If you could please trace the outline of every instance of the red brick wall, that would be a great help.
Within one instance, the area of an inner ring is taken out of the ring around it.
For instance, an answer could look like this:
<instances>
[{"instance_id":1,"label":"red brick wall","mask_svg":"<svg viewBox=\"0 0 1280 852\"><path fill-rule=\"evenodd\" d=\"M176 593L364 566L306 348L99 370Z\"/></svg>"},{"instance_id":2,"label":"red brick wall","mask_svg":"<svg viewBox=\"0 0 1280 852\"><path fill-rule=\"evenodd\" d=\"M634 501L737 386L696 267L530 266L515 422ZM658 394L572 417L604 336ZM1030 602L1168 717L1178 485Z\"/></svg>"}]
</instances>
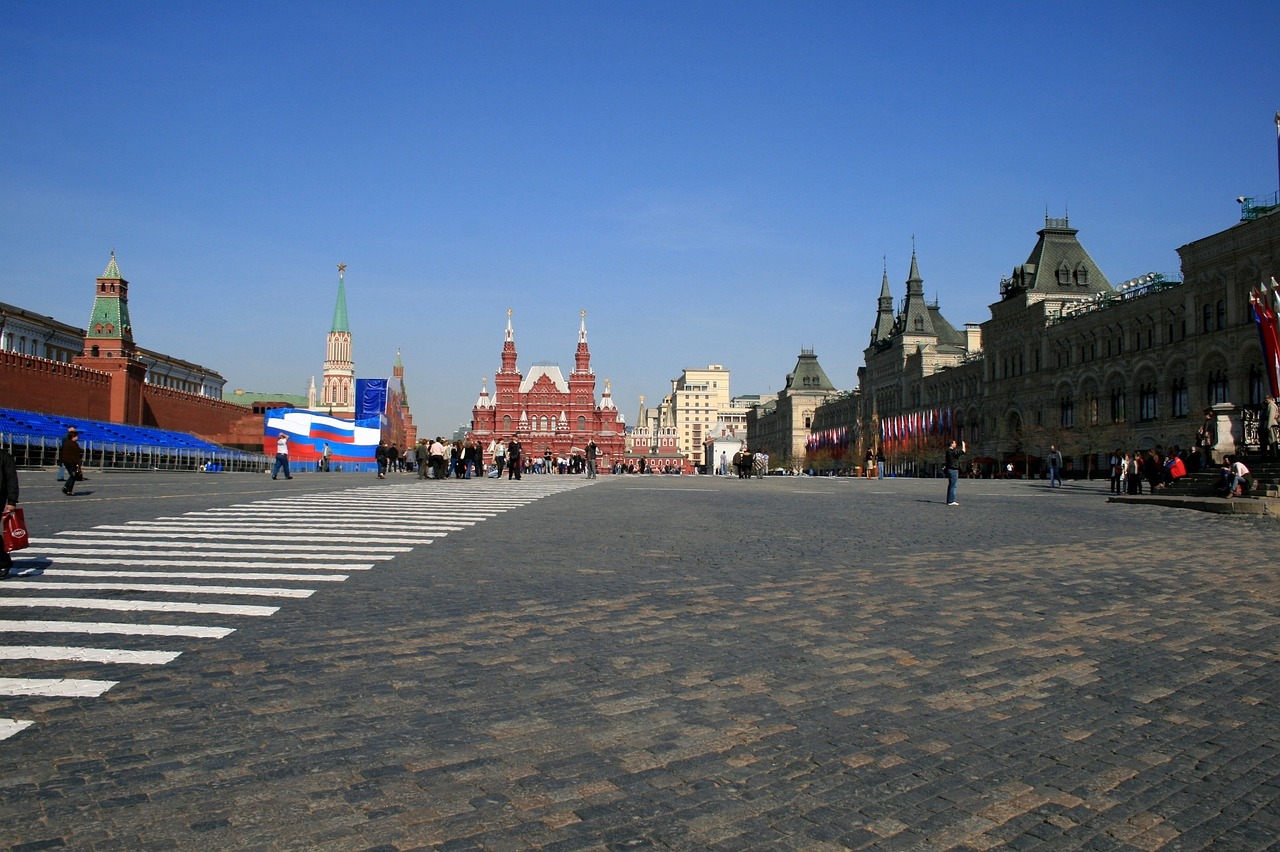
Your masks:
<instances>
[{"instance_id":1,"label":"red brick wall","mask_svg":"<svg viewBox=\"0 0 1280 852\"><path fill-rule=\"evenodd\" d=\"M55 414L99 420L109 420L111 401L111 375L85 367L7 351L0 351L0 406L49 414Z\"/></svg>"},{"instance_id":2,"label":"red brick wall","mask_svg":"<svg viewBox=\"0 0 1280 852\"><path fill-rule=\"evenodd\" d=\"M143 425L174 431L193 433L215 443L230 445L247 445L260 451L263 440L263 416L255 413L246 407L169 388L147 385L143 389Z\"/></svg>"}]
</instances>

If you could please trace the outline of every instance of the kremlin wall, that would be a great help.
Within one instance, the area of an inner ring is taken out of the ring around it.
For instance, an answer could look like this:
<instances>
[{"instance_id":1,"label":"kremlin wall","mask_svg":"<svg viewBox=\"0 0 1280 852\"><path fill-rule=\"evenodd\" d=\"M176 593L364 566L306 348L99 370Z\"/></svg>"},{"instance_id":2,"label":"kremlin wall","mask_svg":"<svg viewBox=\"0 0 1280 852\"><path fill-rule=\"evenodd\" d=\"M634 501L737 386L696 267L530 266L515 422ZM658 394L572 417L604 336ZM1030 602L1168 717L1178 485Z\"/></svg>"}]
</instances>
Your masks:
<instances>
[{"instance_id":1,"label":"kremlin wall","mask_svg":"<svg viewBox=\"0 0 1280 852\"><path fill-rule=\"evenodd\" d=\"M0 305L0 406L21 410L191 433L211 442L238 449L260 452L264 449L264 410L293 406L289 402L275 405L256 394L251 408L221 399L222 378L216 373L189 362L137 347L129 317L128 282L121 274L113 252L106 270L95 281L90 326L82 330L11 305ZM346 328L331 330L325 370L354 378L354 367L350 360L350 333ZM408 447L417 436L404 394L400 392L387 426L388 438ZM346 307L341 278L335 320L345 323ZM396 363L394 383L402 388L403 367ZM344 336L346 344L335 361L335 340ZM333 416L344 417L342 406L333 406Z\"/></svg>"}]
</instances>

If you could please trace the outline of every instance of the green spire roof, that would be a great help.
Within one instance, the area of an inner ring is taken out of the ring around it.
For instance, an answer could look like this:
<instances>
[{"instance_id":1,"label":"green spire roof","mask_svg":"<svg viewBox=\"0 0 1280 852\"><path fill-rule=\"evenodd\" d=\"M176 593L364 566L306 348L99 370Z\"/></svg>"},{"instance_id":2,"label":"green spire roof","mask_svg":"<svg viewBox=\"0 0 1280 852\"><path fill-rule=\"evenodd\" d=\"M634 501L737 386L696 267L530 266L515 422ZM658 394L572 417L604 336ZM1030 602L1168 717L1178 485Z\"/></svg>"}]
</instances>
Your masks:
<instances>
[{"instance_id":1,"label":"green spire roof","mask_svg":"<svg viewBox=\"0 0 1280 852\"><path fill-rule=\"evenodd\" d=\"M118 267L114 253L114 250L112 250L108 267L100 277L110 279L123 279Z\"/></svg>"},{"instance_id":2,"label":"green spire roof","mask_svg":"<svg viewBox=\"0 0 1280 852\"><path fill-rule=\"evenodd\" d=\"M345 294L344 277L345 264L339 264L339 285L332 325L331 332L350 332Z\"/></svg>"}]
</instances>

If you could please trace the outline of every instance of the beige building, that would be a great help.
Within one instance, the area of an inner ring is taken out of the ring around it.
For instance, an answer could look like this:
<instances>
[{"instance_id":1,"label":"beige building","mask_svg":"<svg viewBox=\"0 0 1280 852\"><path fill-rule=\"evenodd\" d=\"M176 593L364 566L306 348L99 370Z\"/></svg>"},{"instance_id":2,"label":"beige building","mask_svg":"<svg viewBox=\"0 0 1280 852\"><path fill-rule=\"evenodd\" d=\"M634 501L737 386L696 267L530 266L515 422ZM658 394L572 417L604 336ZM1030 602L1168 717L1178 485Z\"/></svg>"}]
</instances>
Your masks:
<instances>
[{"instance_id":1,"label":"beige building","mask_svg":"<svg viewBox=\"0 0 1280 852\"><path fill-rule=\"evenodd\" d=\"M694 463L700 463L703 457L705 439L712 435L718 421L735 416L730 410L730 371L721 365L712 364L703 369L685 369L680 377L671 380L671 393L663 399L658 409L658 428L673 428L675 432L678 450Z\"/></svg>"}]
</instances>

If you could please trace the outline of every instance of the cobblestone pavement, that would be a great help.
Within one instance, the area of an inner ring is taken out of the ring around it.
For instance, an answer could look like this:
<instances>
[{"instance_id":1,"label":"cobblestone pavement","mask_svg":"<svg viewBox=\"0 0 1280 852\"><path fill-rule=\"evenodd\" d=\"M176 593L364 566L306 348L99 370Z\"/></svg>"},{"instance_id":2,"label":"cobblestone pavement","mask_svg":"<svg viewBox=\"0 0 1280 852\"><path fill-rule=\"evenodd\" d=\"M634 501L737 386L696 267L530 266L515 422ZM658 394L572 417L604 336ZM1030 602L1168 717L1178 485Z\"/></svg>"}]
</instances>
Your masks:
<instances>
[{"instance_id":1,"label":"cobblestone pavement","mask_svg":"<svg viewBox=\"0 0 1280 852\"><path fill-rule=\"evenodd\" d=\"M362 528L382 514L382 544L407 547L360 570L308 568L342 582L171 578L165 582L313 589L312 595L272 600L270 617L109 612L112 622L227 624L237 629L217 639L129 636L56 638L10 629L0 647L71 645L182 652L161 665L0 658L3 677L115 681L97 697L0 696L0 716L32 722L0 743L0 847L19 849L991 849L1269 849L1279 834L1280 597L1273 521L1106 503L1106 485L961 481L958 507L943 506L945 481L611 477L492 511L441 536L423 532L465 508L558 481L430 483L333 477L194 479L147 475L90 482L73 502L25 476L22 491L38 549L126 520L210 516L255 501L296 565L334 557L336 532L296 542L286 508L301 503L337 530ZM57 596L241 605L240 593L62 589ZM59 544L34 573L0 583L0 604L56 581L71 545ZM0 620L98 621L102 614L35 607L0 609ZM304 572L218 565L245 560L205 556L212 573ZM76 568L117 571L99 555ZM415 500L428 490L447 499L426 508ZM202 539L191 539L191 552L221 552Z\"/></svg>"}]
</instances>

